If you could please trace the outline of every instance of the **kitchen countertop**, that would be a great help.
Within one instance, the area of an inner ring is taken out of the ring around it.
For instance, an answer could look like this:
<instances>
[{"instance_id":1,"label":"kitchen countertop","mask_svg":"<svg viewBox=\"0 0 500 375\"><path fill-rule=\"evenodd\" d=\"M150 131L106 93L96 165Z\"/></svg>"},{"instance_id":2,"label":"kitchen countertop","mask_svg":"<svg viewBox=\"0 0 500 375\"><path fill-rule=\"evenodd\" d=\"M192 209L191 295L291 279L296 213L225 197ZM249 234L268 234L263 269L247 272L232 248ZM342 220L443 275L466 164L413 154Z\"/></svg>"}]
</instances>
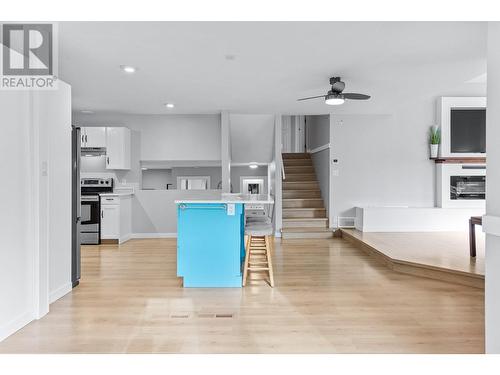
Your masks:
<instances>
[{"instance_id":1,"label":"kitchen countertop","mask_svg":"<svg viewBox=\"0 0 500 375\"><path fill-rule=\"evenodd\" d=\"M232 203L255 204L273 204L274 200L273 196L269 195L259 194L261 195L239 194L221 194L220 199L198 199L176 200L175 204L188 203Z\"/></svg>"},{"instance_id":2,"label":"kitchen countertop","mask_svg":"<svg viewBox=\"0 0 500 375\"><path fill-rule=\"evenodd\" d=\"M116 192L111 193L100 193L99 195L102 197L123 197L130 196L134 195L134 192Z\"/></svg>"},{"instance_id":3,"label":"kitchen countertop","mask_svg":"<svg viewBox=\"0 0 500 375\"><path fill-rule=\"evenodd\" d=\"M128 187L116 187L113 191L112 193L100 193L99 195L102 197L124 197L133 196L135 192L134 188Z\"/></svg>"}]
</instances>

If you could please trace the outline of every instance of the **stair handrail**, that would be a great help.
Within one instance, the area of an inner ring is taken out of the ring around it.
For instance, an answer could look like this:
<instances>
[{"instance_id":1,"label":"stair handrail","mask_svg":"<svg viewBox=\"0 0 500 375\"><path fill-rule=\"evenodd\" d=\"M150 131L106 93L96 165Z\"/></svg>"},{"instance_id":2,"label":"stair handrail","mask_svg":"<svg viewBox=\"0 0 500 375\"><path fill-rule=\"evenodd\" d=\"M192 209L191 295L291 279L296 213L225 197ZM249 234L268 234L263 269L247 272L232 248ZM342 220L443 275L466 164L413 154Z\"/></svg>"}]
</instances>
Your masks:
<instances>
[{"instance_id":1,"label":"stair handrail","mask_svg":"<svg viewBox=\"0 0 500 375\"><path fill-rule=\"evenodd\" d=\"M280 160L279 159L281 169L282 179L282 180L286 180L284 179L286 178L285 173L283 159L281 151L279 154Z\"/></svg>"}]
</instances>

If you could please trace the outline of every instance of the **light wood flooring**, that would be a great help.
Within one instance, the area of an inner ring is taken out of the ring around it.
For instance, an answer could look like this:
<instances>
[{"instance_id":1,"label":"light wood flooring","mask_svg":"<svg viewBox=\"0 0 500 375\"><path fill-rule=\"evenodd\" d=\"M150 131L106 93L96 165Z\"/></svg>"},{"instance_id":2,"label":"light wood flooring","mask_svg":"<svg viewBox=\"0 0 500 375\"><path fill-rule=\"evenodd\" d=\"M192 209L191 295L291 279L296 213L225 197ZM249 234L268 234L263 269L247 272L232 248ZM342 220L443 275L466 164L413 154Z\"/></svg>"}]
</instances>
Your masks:
<instances>
[{"instance_id":1,"label":"light wood flooring","mask_svg":"<svg viewBox=\"0 0 500 375\"><path fill-rule=\"evenodd\" d=\"M176 239L131 240L122 245L85 246L83 250L81 285L53 304L48 315L30 324L0 343L1 353L306 353L484 353L484 292L480 289L397 273L389 269L341 238L276 241L273 260L275 269L275 289L256 281L243 289L184 289L176 275Z\"/></svg>"},{"instance_id":2,"label":"light wood flooring","mask_svg":"<svg viewBox=\"0 0 500 375\"><path fill-rule=\"evenodd\" d=\"M476 240L477 254L475 258L470 257L469 250L468 231L446 232L363 232L353 229L342 229L342 231L351 235L371 246L393 259L395 259L428 265L434 267L448 269L454 271L476 275L484 276L485 272L485 266L484 262L485 252L485 236L478 227L476 230Z\"/></svg>"}]
</instances>

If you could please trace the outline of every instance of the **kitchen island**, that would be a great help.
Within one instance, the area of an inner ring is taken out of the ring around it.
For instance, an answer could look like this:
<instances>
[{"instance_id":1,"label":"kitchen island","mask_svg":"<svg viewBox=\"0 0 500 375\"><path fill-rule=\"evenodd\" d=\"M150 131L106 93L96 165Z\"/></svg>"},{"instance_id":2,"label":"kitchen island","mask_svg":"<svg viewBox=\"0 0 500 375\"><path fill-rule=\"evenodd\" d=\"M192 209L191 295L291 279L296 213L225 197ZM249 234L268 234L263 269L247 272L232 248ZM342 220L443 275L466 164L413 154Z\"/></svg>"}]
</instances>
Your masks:
<instances>
[{"instance_id":1,"label":"kitchen island","mask_svg":"<svg viewBox=\"0 0 500 375\"><path fill-rule=\"evenodd\" d=\"M245 253L244 237L245 215L245 205L272 205L274 201L271 195L261 195L221 194L220 199L212 200L181 200L175 201L177 208L177 276L183 278L183 287L242 287L242 275L241 266Z\"/></svg>"}]
</instances>

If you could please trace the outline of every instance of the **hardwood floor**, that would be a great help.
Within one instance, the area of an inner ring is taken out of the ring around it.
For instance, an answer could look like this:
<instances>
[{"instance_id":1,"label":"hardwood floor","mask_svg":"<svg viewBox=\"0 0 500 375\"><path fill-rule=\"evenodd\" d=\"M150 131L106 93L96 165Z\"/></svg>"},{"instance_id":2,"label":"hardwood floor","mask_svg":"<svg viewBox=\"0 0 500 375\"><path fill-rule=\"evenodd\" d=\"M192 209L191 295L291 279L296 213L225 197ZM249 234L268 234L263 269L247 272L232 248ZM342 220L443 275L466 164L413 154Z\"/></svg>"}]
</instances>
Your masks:
<instances>
[{"instance_id":1,"label":"hardwood floor","mask_svg":"<svg viewBox=\"0 0 500 375\"><path fill-rule=\"evenodd\" d=\"M393 270L397 271L475 287L484 289L484 282L485 266L484 262L485 252L485 234L476 230L477 257L470 257L468 231L458 232L363 232L353 229L341 229L342 237L360 248L370 255L380 260Z\"/></svg>"},{"instance_id":2,"label":"hardwood floor","mask_svg":"<svg viewBox=\"0 0 500 375\"><path fill-rule=\"evenodd\" d=\"M255 281L243 289L184 289L175 275L176 259L176 239L131 240L122 245L87 246L83 250L81 285L52 305L50 313L40 320L31 323L0 344L0 353L158 353L462 353L484 353L484 294L483 290L393 272L341 238L328 239L276 241L274 254L275 288L271 288L263 281Z\"/></svg>"}]
</instances>

